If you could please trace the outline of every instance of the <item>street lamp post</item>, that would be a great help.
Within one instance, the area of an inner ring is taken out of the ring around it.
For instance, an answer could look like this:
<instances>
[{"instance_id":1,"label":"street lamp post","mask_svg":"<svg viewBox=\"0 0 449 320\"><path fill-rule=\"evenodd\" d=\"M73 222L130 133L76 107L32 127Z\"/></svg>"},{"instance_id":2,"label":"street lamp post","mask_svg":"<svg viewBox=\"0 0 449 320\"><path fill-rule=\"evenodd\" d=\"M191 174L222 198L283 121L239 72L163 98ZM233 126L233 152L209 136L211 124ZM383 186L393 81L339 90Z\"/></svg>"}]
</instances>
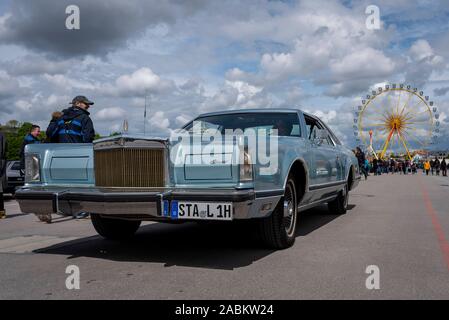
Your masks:
<instances>
[{"instance_id":1,"label":"street lamp post","mask_svg":"<svg viewBox=\"0 0 449 320\"><path fill-rule=\"evenodd\" d=\"M146 135L146 130L147 114L147 102L148 94L148 90L145 90L145 98L144 115L144 135Z\"/></svg>"}]
</instances>

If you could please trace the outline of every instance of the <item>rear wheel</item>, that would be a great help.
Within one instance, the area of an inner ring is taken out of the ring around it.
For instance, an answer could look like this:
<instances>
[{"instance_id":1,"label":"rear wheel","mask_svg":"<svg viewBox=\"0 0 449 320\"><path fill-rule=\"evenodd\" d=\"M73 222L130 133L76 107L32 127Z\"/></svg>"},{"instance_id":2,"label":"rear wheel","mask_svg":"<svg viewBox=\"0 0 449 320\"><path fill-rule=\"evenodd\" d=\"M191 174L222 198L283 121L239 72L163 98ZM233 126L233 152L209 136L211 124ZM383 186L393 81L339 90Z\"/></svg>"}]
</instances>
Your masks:
<instances>
[{"instance_id":1,"label":"rear wheel","mask_svg":"<svg viewBox=\"0 0 449 320\"><path fill-rule=\"evenodd\" d=\"M279 203L271 215L259 221L260 225L260 233L263 240L270 248L279 249L284 249L293 245L295 241L295 234L298 215L298 200L296 186L294 179L289 176L286 186L284 196Z\"/></svg>"},{"instance_id":2,"label":"rear wheel","mask_svg":"<svg viewBox=\"0 0 449 320\"><path fill-rule=\"evenodd\" d=\"M133 236L139 227L142 221L135 221L115 219L105 218L98 214L91 214L91 220L94 227L98 234L107 239L114 240L121 240L129 238Z\"/></svg>"},{"instance_id":3,"label":"rear wheel","mask_svg":"<svg viewBox=\"0 0 449 320\"><path fill-rule=\"evenodd\" d=\"M338 215L345 214L347 211L348 202L349 196L349 190L348 183L346 183L344 188L339 194L336 199L328 203L328 208L331 213L336 214L340 214Z\"/></svg>"}]
</instances>

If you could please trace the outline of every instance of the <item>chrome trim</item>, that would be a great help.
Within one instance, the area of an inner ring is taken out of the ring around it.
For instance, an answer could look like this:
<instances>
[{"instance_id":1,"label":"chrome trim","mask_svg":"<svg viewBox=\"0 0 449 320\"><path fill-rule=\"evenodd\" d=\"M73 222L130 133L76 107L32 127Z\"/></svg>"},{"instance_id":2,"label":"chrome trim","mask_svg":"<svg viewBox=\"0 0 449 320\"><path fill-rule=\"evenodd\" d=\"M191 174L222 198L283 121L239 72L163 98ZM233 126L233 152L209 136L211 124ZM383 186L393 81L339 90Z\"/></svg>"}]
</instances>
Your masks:
<instances>
[{"instance_id":1,"label":"chrome trim","mask_svg":"<svg viewBox=\"0 0 449 320\"><path fill-rule=\"evenodd\" d=\"M33 189L24 188L19 190L17 200L22 211L26 213L42 214L55 213L69 216L82 212L86 212L95 213L107 216L113 216L117 215L121 217L132 216L142 216L149 220L159 219L160 220L175 221L163 216L162 211L163 211L162 200L171 201L176 200L180 201L205 202L225 202L232 203L234 210L234 219L248 219L252 217L252 209L254 203L263 204L263 201L257 202L254 201L254 191L250 190L243 192L229 189L216 194L223 196L223 201L219 198L215 199L213 194L207 194L206 188L202 193L179 190L171 190L159 189L158 191L124 192L117 192L113 190L93 188L89 189L79 189L75 188L71 190L43 189L39 188ZM263 213L255 216L260 217Z\"/></svg>"},{"instance_id":2,"label":"chrome trim","mask_svg":"<svg viewBox=\"0 0 449 320\"><path fill-rule=\"evenodd\" d=\"M335 196L327 197L323 199L318 200L314 202L303 205L299 205L298 208L298 210L307 210L312 208L318 205L326 203L335 199L338 195L337 193Z\"/></svg>"},{"instance_id":3,"label":"chrome trim","mask_svg":"<svg viewBox=\"0 0 449 320\"><path fill-rule=\"evenodd\" d=\"M94 150L106 149L115 148L166 148L168 144L168 139L160 138L151 138L139 137L124 135L119 135L121 136L110 137L94 141L93 146Z\"/></svg>"},{"instance_id":4,"label":"chrome trim","mask_svg":"<svg viewBox=\"0 0 449 320\"><path fill-rule=\"evenodd\" d=\"M309 190L314 191L314 190L318 190L332 187L336 187L342 185L346 183L346 180L339 180L341 181L329 182L330 183L317 184L309 186Z\"/></svg>"}]
</instances>

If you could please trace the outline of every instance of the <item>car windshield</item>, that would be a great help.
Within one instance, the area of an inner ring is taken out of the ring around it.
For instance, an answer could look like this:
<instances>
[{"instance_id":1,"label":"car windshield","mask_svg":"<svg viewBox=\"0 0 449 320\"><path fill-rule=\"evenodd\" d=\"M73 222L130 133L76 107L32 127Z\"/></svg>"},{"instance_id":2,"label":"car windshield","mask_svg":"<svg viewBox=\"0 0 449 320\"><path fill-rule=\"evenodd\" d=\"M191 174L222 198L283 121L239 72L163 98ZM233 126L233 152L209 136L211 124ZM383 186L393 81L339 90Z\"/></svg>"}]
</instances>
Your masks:
<instances>
[{"instance_id":1,"label":"car windshield","mask_svg":"<svg viewBox=\"0 0 449 320\"><path fill-rule=\"evenodd\" d=\"M296 113L236 113L234 114L224 114L199 117L185 126L184 129L191 133L194 132L194 126L203 132L209 129L214 129L220 131L223 135L226 130L241 130L244 132L250 129L257 131L264 130L269 134L273 133L273 129L277 129L278 135L281 136L300 136L300 129L298 117Z\"/></svg>"},{"instance_id":2,"label":"car windshield","mask_svg":"<svg viewBox=\"0 0 449 320\"><path fill-rule=\"evenodd\" d=\"M11 170L20 170L20 162L14 162L11 167Z\"/></svg>"}]
</instances>

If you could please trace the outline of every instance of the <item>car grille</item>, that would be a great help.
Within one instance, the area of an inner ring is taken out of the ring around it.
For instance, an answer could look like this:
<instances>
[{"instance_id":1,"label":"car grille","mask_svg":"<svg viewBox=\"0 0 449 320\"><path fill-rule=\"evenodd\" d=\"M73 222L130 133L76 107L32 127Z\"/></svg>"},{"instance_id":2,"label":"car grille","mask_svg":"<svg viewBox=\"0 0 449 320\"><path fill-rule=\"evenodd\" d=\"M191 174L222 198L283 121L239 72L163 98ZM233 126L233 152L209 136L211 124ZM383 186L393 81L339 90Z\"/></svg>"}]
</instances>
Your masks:
<instances>
[{"instance_id":1,"label":"car grille","mask_svg":"<svg viewBox=\"0 0 449 320\"><path fill-rule=\"evenodd\" d=\"M135 148L113 148L111 149L102 149L94 151L94 159L95 181L96 186L105 187L132 187L137 188L160 187L164 187L164 157L165 153L163 149Z\"/></svg>"}]
</instances>

